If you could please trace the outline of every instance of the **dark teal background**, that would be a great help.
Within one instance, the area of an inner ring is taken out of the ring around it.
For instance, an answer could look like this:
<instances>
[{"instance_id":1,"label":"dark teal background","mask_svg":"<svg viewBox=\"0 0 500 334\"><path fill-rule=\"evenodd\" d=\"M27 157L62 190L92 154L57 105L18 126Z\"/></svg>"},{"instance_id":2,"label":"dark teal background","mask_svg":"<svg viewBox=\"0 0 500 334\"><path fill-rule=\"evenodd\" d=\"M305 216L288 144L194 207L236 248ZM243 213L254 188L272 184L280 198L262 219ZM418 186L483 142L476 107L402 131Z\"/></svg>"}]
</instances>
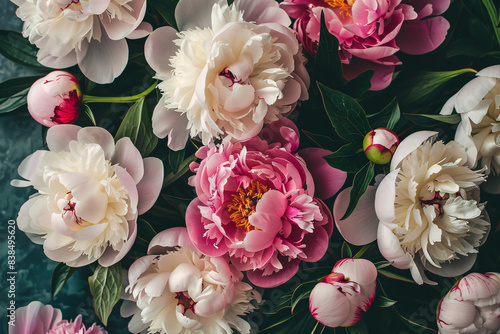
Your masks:
<instances>
[{"instance_id":1,"label":"dark teal background","mask_svg":"<svg viewBox=\"0 0 500 334\"><path fill-rule=\"evenodd\" d=\"M24 158L43 146L42 126L33 120L27 112L23 115L8 116L0 116L0 271L0 305L2 320L1 333L7 333L6 307L11 300L7 297L9 285L6 281L8 277L7 256L7 228L9 220L15 220L20 207L34 191L32 187L28 188L15 188L9 185L11 180L19 177L17 173L17 167ZM27 238L23 232L16 230L16 288L15 299L16 307L22 307L36 300L61 309L64 319L74 319L78 314L82 314L84 323L88 326L99 321L93 311L92 299L89 291L87 279L92 273L88 268L79 269L55 298L51 301L51 289L50 284L52 272L57 263L50 260L44 255L42 246L34 244ZM21 31L22 22L15 14L16 6L8 0L0 0L0 29ZM21 67L0 56L0 82L10 78L19 77L38 74L33 70ZM128 321L119 316L120 301L109 319L107 328L110 334L121 333L129 333L126 326Z\"/></svg>"}]
</instances>

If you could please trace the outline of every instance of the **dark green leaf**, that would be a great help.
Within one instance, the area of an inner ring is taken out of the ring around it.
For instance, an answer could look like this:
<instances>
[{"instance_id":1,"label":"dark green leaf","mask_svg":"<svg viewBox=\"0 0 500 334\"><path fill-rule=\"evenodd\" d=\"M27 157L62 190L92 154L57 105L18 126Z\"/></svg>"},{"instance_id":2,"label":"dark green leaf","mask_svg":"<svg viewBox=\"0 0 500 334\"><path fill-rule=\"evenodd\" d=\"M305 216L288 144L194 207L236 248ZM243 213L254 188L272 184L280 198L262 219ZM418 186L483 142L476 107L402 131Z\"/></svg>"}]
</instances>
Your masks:
<instances>
[{"instance_id":1,"label":"dark green leaf","mask_svg":"<svg viewBox=\"0 0 500 334\"><path fill-rule=\"evenodd\" d=\"M396 301L380 295L377 295L373 302L372 306L383 307L383 308L393 306L398 301Z\"/></svg>"},{"instance_id":2,"label":"dark green leaf","mask_svg":"<svg viewBox=\"0 0 500 334\"><path fill-rule=\"evenodd\" d=\"M347 82L343 91L347 94L355 98L362 96L365 92L369 90L371 86L371 80L374 74L374 70L368 70L360 74L355 78Z\"/></svg>"},{"instance_id":3,"label":"dark green leaf","mask_svg":"<svg viewBox=\"0 0 500 334\"><path fill-rule=\"evenodd\" d=\"M378 262L374 263L374 264L377 269L381 269L392 265L393 262L387 261L382 261Z\"/></svg>"},{"instance_id":4,"label":"dark green leaf","mask_svg":"<svg viewBox=\"0 0 500 334\"><path fill-rule=\"evenodd\" d=\"M327 86L339 89L344 85L346 81L343 76L342 63L339 54L339 43L337 38L329 32L326 26L323 11L321 14L321 19L320 38L315 60L315 71L317 80Z\"/></svg>"},{"instance_id":5,"label":"dark green leaf","mask_svg":"<svg viewBox=\"0 0 500 334\"><path fill-rule=\"evenodd\" d=\"M500 31L498 27L499 21L499 13L498 13L492 0L482 0L482 2L487 12L491 23L491 27L495 34L497 41L497 46L499 46L500 44Z\"/></svg>"},{"instance_id":6,"label":"dark green leaf","mask_svg":"<svg viewBox=\"0 0 500 334\"><path fill-rule=\"evenodd\" d=\"M412 280L397 274L381 269L378 269L378 272L386 277L398 280L410 283L414 283L417 284Z\"/></svg>"},{"instance_id":7,"label":"dark green leaf","mask_svg":"<svg viewBox=\"0 0 500 334\"><path fill-rule=\"evenodd\" d=\"M362 319L355 324L355 325L348 327L346 327L346 331L350 334L369 334L368 329L364 319Z\"/></svg>"},{"instance_id":8,"label":"dark green leaf","mask_svg":"<svg viewBox=\"0 0 500 334\"><path fill-rule=\"evenodd\" d=\"M374 164L371 162L369 162L356 174L353 181L353 185L350 191L350 198L348 207L346 212L341 219L345 219L352 213L356 206L360 198L365 192L374 175Z\"/></svg>"},{"instance_id":9,"label":"dark green leaf","mask_svg":"<svg viewBox=\"0 0 500 334\"><path fill-rule=\"evenodd\" d=\"M158 139L152 130L151 117L144 104L145 96L143 96L129 109L118 130L115 136L115 141L116 141L123 137L129 137L140 152L143 157L147 156L151 153L158 143Z\"/></svg>"},{"instance_id":10,"label":"dark green leaf","mask_svg":"<svg viewBox=\"0 0 500 334\"><path fill-rule=\"evenodd\" d=\"M325 109L330 120L338 135L343 139L351 142L354 144L361 144L366 134L372 130L367 120L366 115L363 109L356 100L338 91L331 89L320 83L318 83Z\"/></svg>"},{"instance_id":11,"label":"dark green leaf","mask_svg":"<svg viewBox=\"0 0 500 334\"><path fill-rule=\"evenodd\" d=\"M22 106L26 105L26 97L30 87L35 81L39 79L39 76L33 76L29 77L25 77L10 79L0 83L0 113L7 113L13 111Z\"/></svg>"},{"instance_id":12,"label":"dark green leaf","mask_svg":"<svg viewBox=\"0 0 500 334\"><path fill-rule=\"evenodd\" d=\"M305 130L301 130L309 139L315 143L318 147L334 151L338 150L341 146L345 145L346 141L334 140L329 137L325 135L315 134Z\"/></svg>"},{"instance_id":13,"label":"dark green leaf","mask_svg":"<svg viewBox=\"0 0 500 334\"><path fill-rule=\"evenodd\" d=\"M292 300L291 309L291 313L293 313L295 309L295 308L300 301L309 297L311 291L304 291L306 292L302 292L300 295L296 296L294 300Z\"/></svg>"},{"instance_id":14,"label":"dark green leaf","mask_svg":"<svg viewBox=\"0 0 500 334\"><path fill-rule=\"evenodd\" d=\"M192 162L196 160L196 156L194 154L187 158L179 165L178 172L174 173L172 172L168 174L165 178L163 183L163 187L167 187L169 185L174 182L187 172L189 171L189 166Z\"/></svg>"},{"instance_id":15,"label":"dark green leaf","mask_svg":"<svg viewBox=\"0 0 500 334\"><path fill-rule=\"evenodd\" d=\"M89 279L90 292L92 293L95 313L104 325L107 325L108 318L115 304L120 300L122 289L122 275L123 277L121 262L109 267L103 267L98 265L93 274Z\"/></svg>"},{"instance_id":16,"label":"dark green leaf","mask_svg":"<svg viewBox=\"0 0 500 334\"><path fill-rule=\"evenodd\" d=\"M365 253L373 244L374 243L370 243L365 245L353 256L354 259L361 258Z\"/></svg>"},{"instance_id":17,"label":"dark green leaf","mask_svg":"<svg viewBox=\"0 0 500 334\"><path fill-rule=\"evenodd\" d=\"M360 145L350 143L343 146L333 153L324 157L328 164L333 167L349 173L356 173L367 163L367 159Z\"/></svg>"},{"instance_id":18,"label":"dark green leaf","mask_svg":"<svg viewBox=\"0 0 500 334\"><path fill-rule=\"evenodd\" d=\"M177 173L179 170L179 168L184 159L185 155L185 150L181 150L177 151L169 151L168 159L171 170L172 168L173 173Z\"/></svg>"},{"instance_id":19,"label":"dark green leaf","mask_svg":"<svg viewBox=\"0 0 500 334\"><path fill-rule=\"evenodd\" d=\"M52 299L58 294L65 284L77 269L78 268L70 267L63 263L59 263L54 269L51 279L51 287Z\"/></svg>"},{"instance_id":20,"label":"dark green leaf","mask_svg":"<svg viewBox=\"0 0 500 334\"><path fill-rule=\"evenodd\" d=\"M429 126L434 124L437 122L429 122L429 120L431 120L445 123L450 124L457 124L461 121L461 117L459 114L443 115L438 115L416 114L406 114L406 113L402 115L404 115L417 124L425 126Z\"/></svg>"},{"instance_id":21,"label":"dark green leaf","mask_svg":"<svg viewBox=\"0 0 500 334\"><path fill-rule=\"evenodd\" d=\"M94 125L96 125L96 121L93 113L91 109L88 105L84 104L83 103L82 109L84 112L89 118Z\"/></svg>"},{"instance_id":22,"label":"dark green leaf","mask_svg":"<svg viewBox=\"0 0 500 334\"><path fill-rule=\"evenodd\" d=\"M4 30L0 30L0 53L8 59L23 66L44 70L48 70L46 67L38 63L37 56L38 48L32 44L18 32Z\"/></svg>"},{"instance_id":23,"label":"dark green leaf","mask_svg":"<svg viewBox=\"0 0 500 334\"><path fill-rule=\"evenodd\" d=\"M169 25L173 27L174 29L178 30L177 25L175 19L175 7L176 7L179 0L148 0L148 4L152 5Z\"/></svg>"},{"instance_id":24,"label":"dark green leaf","mask_svg":"<svg viewBox=\"0 0 500 334\"><path fill-rule=\"evenodd\" d=\"M8 98L4 99L0 99L0 114L3 113L7 113L13 111L22 106L26 105L27 101L26 97L28 93L29 89L30 88L27 88L15 94Z\"/></svg>"},{"instance_id":25,"label":"dark green leaf","mask_svg":"<svg viewBox=\"0 0 500 334\"><path fill-rule=\"evenodd\" d=\"M341 257L344 258L352 258L352 251L350 247L347 242L344 241L342 245L341 253Z\"/></svg>"},{"instance_id":26,"label":"dark green leaf","mask_svg":"<svg viewBox=\"0 0 500 334\"><path fill-rule=\"evenodd\" d=\"M399 106L397 101L395 99L381 111L376 114L369 115L369 119L374 118L374 122L371 124L373 128L386 128L392 130L396 124L399 120L401 115Z\"/></svg>"}]
</instances>

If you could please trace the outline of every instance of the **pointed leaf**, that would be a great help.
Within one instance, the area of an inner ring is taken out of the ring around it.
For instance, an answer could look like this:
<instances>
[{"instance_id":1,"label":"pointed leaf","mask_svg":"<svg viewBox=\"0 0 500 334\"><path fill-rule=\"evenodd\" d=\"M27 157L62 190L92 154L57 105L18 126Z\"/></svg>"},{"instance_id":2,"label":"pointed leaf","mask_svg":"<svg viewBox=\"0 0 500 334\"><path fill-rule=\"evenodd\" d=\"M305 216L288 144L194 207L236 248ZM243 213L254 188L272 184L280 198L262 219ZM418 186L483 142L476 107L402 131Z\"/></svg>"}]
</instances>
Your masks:
<instances>
[{"instance_id":1,"label":"pointed leaf","mask_svg":"<svg viewBox=\"0 0 500 334\"><path fill-rule=\"evenodd\" d=\"M176 173L172 172L167 175L164 180L163 187L166 187L177 180L178 179L183 175L189 171L189 167L190 163L196 160L196 156L194 154L187 158L179 165L178 170Z\"/></svg>"},{"instance_id":2,"label":"pointed leaf","mask_svg":"<svg viewBox=\"0 0 500 334\"><path fill-rule=\"evenodd\" d=\"M52 274L51 281L51 293L52 299L57 295L66 283L76 270L78 268L70 267L63 263L59 263L54 269Z\"/></svg>"},{"instance_id":3,"label":"pointed leaf","mask_svg":"<svg viewBox=\"0 0 500 334\"><path fill-rule=\"evenodd\" d=\"M394 100L381 111L379 113L368 116L370 120L374 117L374 120L372 124L372 128L386 128L392 131L394 127L399 120L401 115L399 105L395 98Z\"/></svg>"},{"instance_id":4,"label":"pointed leaf","mask_svg":"<svg viewBox=\"0 0 500 334\"><path fill-rule=\"evenodd\" d=\"M406 114L402 114L407 117L416 124L424 126L431 126L439 123L440 122L450 124L457 124L461 121L461 117L459 114L443 115L416 114Z\"/></svg>"},{"instance_id":5,"label":"pointed leaf","mask_svg":"<svg viewBox=\"0 0 500 334\"><path fill-rule=\"evenodd\" d=\"M183 149L184 150L174 151L170 150L169 152L168 159L171 170L172 168L173 173L177 173L179 170L179 168L183 161L185 156L185 150Z\"/></svg>"},{"instance_id":6,"label":"pointed leaf","mask_svg":"<svg viewBox=\"0 0 500 334\"><path fill-rule=\"evenodd\" d=\"M353 256L354 259L361 258L366 252L373 244L374 243L370 243L365 245Z\"/></svg>"},{"instance_id":7,"label":"pointed leaf","mask_svg":"<svg viewBox=\"0 0 500 334\"><path fill-rule=\"evenodd\" d=\"M38 48L32 44L18 32L4 30L0 30L0 53L8 59L23 66L43 70L49 70L48 68L38 63L37 58Z\"/></svg>"},{"instance_id":8,"label":"pointed leaf","mask_svg":"<svg viewBox=\"0 0 500 334\"><path fill-rule=\"evenodd\" d=\"M32 76L28 77L23 77L11 79L5 81L0 84L0 113L7 113L13 111L22 106L26 105L27 101L26 99L29 89L34 82L40 78L39 76Z\"/></svg>"},{"instance_id":9,"label":"pointed leaf","mask_svg":"<svg viewBox=\"0 0 500 334\"><path fill-rule=\"evenodd\" d=\"M341 253L341 258L352 258L352 251L350 247L347 242L344 241L342 246Z\"/></svg>"},{"instance_id":10,"label":"pointed leaf","mask_svg":"<svg viewBox=\"0 0 500 334\"><path fill-rule=\"evenodd\" d=\"M359 321L354 325L346 328L347 333L352 334L369 334L368 329L364 319L362 319Z\"/></svg>"},{"instance_id":11,"label":"pointed leaf","mask_svg":"<svg viewBox=\"0 0 500 334\"><path fill-rule=\"evenodd\" d=\"M93 113L91 109L87 104L83 104L82 109L84 112L89 118L92 123L96 126L96 121Z\"/></svg>"},{"instance_id":12,"label":"pointed leaf","mask_svg":"<svg viewBox=\"0 0 500 334\"><path fill-rule=\"evenodd\" d=\"M176 7L179 0L148 0L148 4L149 4L157 10L157 11L163 18L167 23L175 29L178 30L177 25L175 21L175 7Z\"/></svg>"},{"instance_id":13,"label":"pointed leaf","mask_svg":"<svg viewBox=\"0 0 500 334\"><path fill-rule=\"evenodd\" d=\"M347 143L344 141L338 140L334 140L329 137L325 135L315 134L310 132L306 130L302 130L302 131L309 139L315 143L318 147L330 150L330 151L334 151L338 150L341 146L345 145Z\"/></svg>"},{"instance_id":14,"label":"pointed leaf","mask_svg":"<svg viewBox=\"0 0 500 334\"><path fill-rule=\"evenodd\" d=\"M398 302L396 301L380 295L377 295L374 300L372 306L375 306L384 308L392 306Z\"/></svg>"},{"instance_id":15,"label":"pointed leaf","mask_svg":"<svg viewBox=\"0 0 500 334\"><path fill-rule=\"evenodd\" d=\"M369 162L355 175L352 188L350 192L350 196L349 205L344 215L341 219L347 218L354 210L361 196L365 193L368 186L373 178L374 174L374 164L371 162Z\"/></svg>"},{"instance_id":16,"label":"pointed leaf","mask_svg":"<svg viewBox=\"0 0 500 334\"><path fill-rule=\"evenodd\" d=\"M360 97L371 88L371 80L374 74L374 70L370 70L363 72L353 79L347 82L343 91L347 94L355 98Z\"/></svg>"},{"instance_id":17,"label":"pointed leaf","mask_svg":"<svg viewBox=\"0 0 500 334\"><path fill-rule=\"evenodd\" d=\"M374 264L377 270L380 269L387 267L392 265L393 262L387 261L381 261L374 263Z\"/></svg>"},{"instance_id":18,"label":"pointed leaf","mask_svg":"<svg viewBox=\"0 0 500 334\"><path fill-rule=\"evenodd\" d=\"M93 301L95 313L104 325L107 325L108 318L115 304L120 300L122 289L122 275L123 277L121 263L118 263L110 267L103 267L98 265L92 276L88 279L89 281L90 291L93 296Z\"/></svg>"},{"instance_id":19,"label":"pointed leaf","mask_svg":"<svg viewBox=\"0 0 500 334\"><path fill-rule=\"evenodd\" d=\"M367 163L367 159L365 155L362 151L362 147L360 145L356 145L352 143L348 143L337 150L333 153L324 157L328 164L333 167L349 173L357 173ZM362 152L356 152L360 150Z\"/></svg>"},{"instance_id":20,"label":"pointed leaf","mask_svg":"<svg viewBox=\"0 0 500 334\"><path fill-rule=\"evenodd\" d=\"M381 269L378 269L378 272L383 275L389 278L390 278L403 281L405 282L417 284L412 280L397 274Z\"/></svg>"}]
</instances>

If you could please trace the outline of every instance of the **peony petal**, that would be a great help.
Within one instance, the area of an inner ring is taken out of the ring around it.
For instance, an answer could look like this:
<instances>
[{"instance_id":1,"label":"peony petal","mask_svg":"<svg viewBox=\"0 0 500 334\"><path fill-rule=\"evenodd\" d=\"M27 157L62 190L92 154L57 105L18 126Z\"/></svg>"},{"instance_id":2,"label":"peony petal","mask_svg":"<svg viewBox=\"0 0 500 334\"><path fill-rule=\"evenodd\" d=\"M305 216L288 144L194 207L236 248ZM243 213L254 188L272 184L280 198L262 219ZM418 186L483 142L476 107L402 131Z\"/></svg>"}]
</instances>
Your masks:
<instances>
[{"instance_id":1,"label":"peony petal","mask_svg":"<svg viewBox=\"0 0 500 334\"><path fill-rule=\"evenodd\" d=\"M49 150L53 152L69 151L69 142L73 140L77 140L79 131L83 128L76 125L70 124L62 124L51 127L47 132L46 140Z\"/></svg>"},{"instance_id":2,"label":"peony petal","mask_svg":"<svg viewBox=\"0 0 500 334\"><path fill-rule=\"evenodd\" d=\"M482 77L477 77L467 83L457 94L455 108L458 113L464 113L476 107L478 104L486 95L496 84L496 79L494 78L480 76Z\"/></svg>"},{"instance_id":3,"label":"peony petal","mask_svg":"<svg viewBox=\"0 0 500 334\"><path fill-rule=\"evenodd\" d=\"M312 315L316 320L325 325L331 327L337 327L342 325L346 321L349 314L350 304L346 296L339 291L336 286L326 283L318 283L311 292L309 299L309 308Z\"/></svg>"},{"instance_id":4,"label":"peony petal","mask_svg":"<svg viewBox=\"0 0 500 334\"><path fill-rule=\"evenodd\" d=\"M176 30L171 27L160 27L152 32L145 43L144 52L145 57L148 63L157 73L161 73L163 75L170 76L170 74L173 69L170 65L170 60L176 53L179 47L172 41L178 39Z\"/></svg>"},{"instance_id":5,"label":"peony petal","mask_svg":"<svg viewBox=\"0 0 500 334\"><path fill-rule=\"evenodd\" d=\"M391 172L398 168L402 160L408 155L416 149L425 141L432 137L438 136L438 132L428 131L420 131L412 134L405 138L400 144L393 155L390 167Z\"/></svg>"},{"instance_id":6,"label":"peony petal","mask_svg":"<svg viewBox=\"0 0 500 334\"><path fill-rule=\"evenodd\" d=\"M284 265L283 269L266 276L263 275L263 270L251 270L246 272L247 276L251 283L257 286L265 288L273 288L285 283L293 277L297 273L300 261L299 259L294 259Z\"/></svg>"},{"instance_id":7,"label":"peony petal","mask_svg":"<svg viewBox=\"0 0 500 334\"><path fill-rule=\"evenodd\" d=\"M169 286L169 290L172 292L180 292L185 291L196 290L202 283L200 279L201 275L200 269L194 265L189 263L180 263L170 274L168 282Z\"/></svg>"},{"instance_id":8,"label":"peony petal","mask_svg":"<svg viewBox=\"0 0 500 334\"><path fill-rule=\"evenodd\" d=\"M122 6L127 9L128 14L132 16L135 20L131 21L127 20L122 20L117 17L109 19L100 19L101 23L105 30L108 37L112 40L121 40L133 33L142 21L144 17L146 10L147 4L146 0L133 0L126 3L126 6Z\"/></svg>"},{"instance_id":9,"label":"peony petal","mask_svg":"<svg viewBox=\"0 0 500 334\"><path fill-rule=\"evenodd\" d=\"M54 56L49 53L43 49L40 49L37 54L37 61L44 66L51 68L61 69L68 68L77 64L77 56L75 51L73 50L64 56L60 57Z\"/></svg>"},{"instance_id":10,"label":"peony petal","mask_svg":"<svg viewBox=\"0 0 500 334\"><path fill-rule=\"evenodd\" d=\"M91 13L95 15L99 15L103 13L108 7L110 3L110 0L89 0L89 6Z\"/></svg>"},{"instance_id":11,"label":"peony petal","mask_svg":"<svg viewBox=\"0 0 500 334\"><path fill-rule=\"evenodd\" d=\"M216 4L222 5L226 3L226 0L206 0L202 1L196 0L180 0L175 9L175 18L179 31L184 31L189 29L204 28L211 28L211 21L212 7Z\"/></svg>"},{"instance_id":12,"label":"peony petal","mask_svg":"<svg viewBox=\"0 0 500 334\"><path fill-rule=\"evenodd\" d=\"M387 227L383 224L379 224L377 236L378 246L381 253L388 261L393 262L393 266L400 269L408 269L414 266L414 262L411 254L404 252L400 245L399 240L395 234Z\"/></svg>"},{"instance_id":13,"label":"peony petal","mask_svg":"<svg viewBox=\"0 0 500 334\"><path fill-rule=\"evenodd\" d=\"M196 250L189 236L187 229L183 227L175 227L163 231L157 234L150 242L148 249L148 254L163 254L177 246L184 247L194 250Z\"/></svg>"},{"instance_id":14,"label":"peony petal","mask_svg":"<svg viewBox=\"0 0 500 334\"><path fill-rule=\"evenodd\" d=\"M73 237L76 240L89 240L97 237L107 228L108 224L109 223L101 223L84 228L76 233Z\"/></svg>"},{"instance_id":15,"label":"peony petal","mask_svg":"<svg viewBox=\"0 0 500 334\"><path fill-rule=\"evenodd\" d=\"M331 151L318 148L307 148L298 152L300 157L301 157L305 160L308 169L314 179L315 192L314 196L324 200L333 196L341 189L344 184L347 177L347 173L332 167L322 158L332 153Z\"/></svg>"},{"instance_id":16,"label":"peony petal","mask_svg":"<svg viewBox=\"0 0 500 334\"><path fill-rule=\"evenodd\" d=\"M363 259L357 259L347 258L337 262L333 269L333 273L342 273L345 277L349 277L351 281L354 281L359 284L363 286L372 286L376 280L377 276L377 270L375 266L371 261Z\"/></svg>"},{"instance_id":17,"label":"peony petal","mask_svg":"<svg viewBox=\"0 0 500 334\"><path fill-rule=\"evenodd\" d=\"M146 37L153 32L153 28L151 24L147 22L141 22L141 24L132 32L128 35L127 36L128 39L138 39Z\"/></svg>"},{"instance_id":18,"label":"peony petal","mask_svg":"<svg viewBox=\"0 0 500 334\"><path fill-rule=\"evenodd\" d=\"M257 204L255 209L256 213L261 213L270 214L274 215L281 218L284 214L288 206L288 201L284 195L280 192L276 190L269 190L264 194ZM249 216L252 217L253 215Z\"/></svg>"},{"instance_id":19,"label":"peony petal","mask_svg":"<svg viewBox=\"0 0 500 334\"><path fill-rule=\"evenodd\" d=\"M120 138L116 143L115 150L113 155L111 159L112 162L117 164L124 168L131 176L136 184L143 178L144 174L144 166L142 157L139 151L128 137Z\"/></svg>"},{"instance_id":20,"label":"peony petal","mask_svg":"<svg viewBox=\"0 0 500 334\"><path fill-rule=\"evenodd\" d=\"M168 137L168 147L173 150L176 151L183 149L189 137L188 122L187 117L174 109L170 109L166 108L164 98L162 97L155 108L153 113L152 122L153 130L154 134L160 138Z\"/></svg>"},{"instance_id":21,"label":"peony petal","mask_svg":"<svg viewBox=\"0 0 500 334\"><path fill-rule=\"evenodd\" d=\"M413 55L418 55L430 52L434 50L444 42L448 29L450 28L450 24L444 17L438 16L439 17L434 17L416 21L407 21L403 24L399 33L396 37L396 42L401 51Z\"/></svg>"},{"instance_id":22,"label":"peony petal","mask_svg":"<svg viewBox=\"0 0 500 334\"><path fill-rule=\"evenodd\" d=\"M397 176L399 172L399 168L386 175L385 177L380 183L375 195L375 210L377 218L383 223L387 224L391 224L395 218L395 214L394 203L396 194L395 183Z\"/></svg>"},{"instance_id":23,"label":"peony petal","mask_svg":"<svg viewBox=\"0 0 500 334\"><path fill-rule=\"evenodd\" d=\"M500 79L500 65L495 65L486 68L480 71L476 74L476 76L481 77L489 77L496 78Z\"/></svg>"},{"instance_id":24,"label":"peony petal","mask_svg":"<svg viewBox=\"0 0 500 334\"><path fill-rule=\"evenodd\" d=\"M456 254L459 258L446 262L440 263L441 268L434 267L431 263L427 263L424 265L426 269L435 274L444 277L455 277L463 274L471 269L474 264L477 257L477 253L473 253L466 256Z\"/></svg>"},{"instance_id":25,"label":"peony petal","mask_svg":"<svg viewBox=\"0 0 500 334\"><path fill-rule=\"evenodd\" d=\"M148 270L152 262L156 256L152 255L147 255L149 256L144 256L136 260L130 267L128 271L128 276L129 284L131 285L135 284L141 275Z\"/></svg>"},{"instance_id":26,"label":"peony petal","mask_svg":"<svg viewBox=\"0 0 500 334\"><path fill-rule=\"evenodd\" d=\"M97 127L85 127L80 130L77 135L77 139L81 144L94 143L100 145L104 152L106 160L110 160L114 153L115 147L114 140L112 136L108 131L103 128Z\"/></svg>"},{"instance_id":27,"label":"peony petal","mask_svg":"<svg viewBox=\"0 0 500 334\"><path fill-rule=\"evenodd\" d=\"M257 252L265 249L271 246L278 233L282 227L281 217L273 214L264 213L257 211L249 217L249 223L257 228L257 230L253 230L247 233L243 241L246 251L251 252Z\"/></svg>"},{"instance_id":28,"label":"peony petal","mask_svg":"<svg viewBox=\"0 0 500 334\"><path fill-rule=\"evenodd\" d=\"M291 21L288 15L284 10L280 8L278 3L273 0L240 0L235 2L236 9L243 12L243 19L248 22L256 22L256 24L274 23L278 23L286 27L291 26Z\"/></svg>"},{"instance_id":29,"label":"peony petal","mask_svg":"<svg viewBox=\"0 0 500 334\"><path fill-rule=\"evenodd\" d=\"M163 185L164 169L163 164L161 160L153 157L148 157L143 160L144 170L144 176L137 185L137 190L139 198L139 201L137 205L138 214L141 215L148 211L154 204L158 198Z\"/></svg>"},{"instance_id":30,"label":"peony petal","mask_svg":"<svg viewBox=\"0 0 500 334\"><path fill-rule=\"evenodd\" d=\"M329 242L329 237L328 233L324 228L316 226L313 233L309 233L305 235L301 243L306 246L303 251L307 258L303 259L304 261L309 262L316 262L320 260L325 254L328 248Z\"/></svg>"},{"instance_id":31,"label":"peony petal","mask_svg":"<svg viewBox=\"0 0 500 334\"><path fill-rule=\"evenodd\" d=\"M21 163L18 168L18 174L22 177L28 180L30 180L32 175L38 170L39 166L39 162L42 157L47 153L47 151L39 150L38 150L24 159Z\"/></svg>"},{"instance_id":32,"label":"peony petal","mask_svg":"<svg viewBox=\"0 0 500 334\"><path fill-rule=\"evenodd\" d=\"M367 190L360 199L355 209L350 216L345 219L341 220L349 204L351 187L344 190L338 195L334 203L333 212L335 223L339 231L345 240L353 245L360 246L373 242L377 237L377 231L379 220L375 212L375 195L377 188L373 186L368 186Z\"/></svg>"},{"instance_id":33,"label":"peony petal","mask_svg":"<svg viewBox=\"0 0 500 334\"><path fill-rule=\"evenodd\" d=\"M114 166L115 172L116 175L127 191L129 196L130 204L129 212L136 213L136 209L138 204L138 191L135 183L131 176L125 170L125 169L119 166Z\"/></svg>"},{"instance_id":34,"label":"peony petal","mask_svg":"<svg viewBox=\"0 0 500 334\"><path fill-rule=\"evenodd\" d=\"M103 255L99 259L98 261L101 266L108 267L113 265L118 262L128 253L135 241L137 234L137 217L134 219L128 221L129 227L129 234L128 239L124 242L119 251L114 250L112 247L108 247Z\"/></svg>"}]
</instances>

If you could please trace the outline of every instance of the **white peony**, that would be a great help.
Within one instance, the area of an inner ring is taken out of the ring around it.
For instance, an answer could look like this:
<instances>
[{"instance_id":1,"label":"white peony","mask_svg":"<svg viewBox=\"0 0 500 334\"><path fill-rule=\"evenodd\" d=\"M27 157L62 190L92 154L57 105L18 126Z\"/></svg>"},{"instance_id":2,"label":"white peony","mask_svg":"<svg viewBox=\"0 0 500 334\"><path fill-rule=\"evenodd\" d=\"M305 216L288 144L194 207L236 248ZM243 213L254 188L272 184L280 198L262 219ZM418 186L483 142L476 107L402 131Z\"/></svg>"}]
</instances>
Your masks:
<instances>
[{"instance_id":1,"label":"white peony","mask_svg":"<svg viewBox=\"0 0 500 334\"><path fill-rule=\"evenodd\" d=\"M156 77L162 81L158 86L164 94L153 113L153 130L160 139L168 136L169 147L175 150L182 149L189 135L193 137L200 136L205 145L214 138L226 137L241 140L257 135L265 123L270 123L291 112L298 101L308 99L309 77L303 64L305 60L294 32L288 27L290 19L274 0L236 0L230 7L225 0L206 0L201 4L196 0L179 0L175 13L180 33L169 27L163 27L154 31L146 41L145 54L147 61L157 73Z\"/></svg>"},{"instance_id":2,"label":"white peony","mask_svg":"<svg viewBox=\"0 0 500 334\"><path fill-rule=\"evenodd\" d=\"M121 310L122 316L127 317L133 315L128 327L132 333L201 334L231 334L233 328L244 334L250 332L250 325L238 316L252 312L256 308L252 301L260 302L261 295L240 279L244 276L231 266L221 257L216 258L203 255L192 244L185 228L173 228L164 231L155 236L149 246L148 255L139 259L129 268L128 277L129 283Z\"/></svg>"},{"instance_id":3,"label":"white peony","mask_svg":"<svg viewBox=\"0 0 500 334\"><path fill-rule=\"evenodd\" d=\"M45 253L50 259L76 267L83 266L98 260L101 265L109 266L117 262L128 252L135 240L137 232L137 216L149 210L156 200L160 192L163 179L163 164L159 159L151 157L143 159L129 138L122 138L115 144L112 135L103 128L94 127L82 128L75 125L66 125L53 126L48 130L47 139L48 151L40 150L29 156L19 165L19 175L30 181L13 180L12 184L16 186L32 186L39 192L34 195L21 207L17 221L19 229L23 231L36 243L43 244Z\"/></svg>"},{"instance_id":4,"label":"white peony","mask_svg":"<svg viewBox=\"0 0 500 334\"><path fill-rule=\"evenodd\" d=\"M66 68L77 64L85 76L95 82L103 84L112 82L124 69L128 61L128 47L125 37L132 38L144 37L152 29L150 25L146 23L141 24L146 10L146 0L10 0L19 7L16 13L24 22L23 35L39 48L38 60L42 65L53 68Z\"/></svg>"},{"instance_id":5,"label":"white peony","mask_svg":"<svg viewBox=\"0 0 500 334\"><path fill-rule=\"evenodd\" d=\"M484 69L477 73L475 78L465 85L460 91L450 98L442 109L441 114L449 115L455 110L461 115L461 121L456 131L455 140L463 145L467 148L467 153L469 158L474 164L478 162L481 167L487 167L485 172L490 175L487 181L484 185L485 190L492 193L500 193L500 65L496 65Z\"/></svg>"}]
</instances>

